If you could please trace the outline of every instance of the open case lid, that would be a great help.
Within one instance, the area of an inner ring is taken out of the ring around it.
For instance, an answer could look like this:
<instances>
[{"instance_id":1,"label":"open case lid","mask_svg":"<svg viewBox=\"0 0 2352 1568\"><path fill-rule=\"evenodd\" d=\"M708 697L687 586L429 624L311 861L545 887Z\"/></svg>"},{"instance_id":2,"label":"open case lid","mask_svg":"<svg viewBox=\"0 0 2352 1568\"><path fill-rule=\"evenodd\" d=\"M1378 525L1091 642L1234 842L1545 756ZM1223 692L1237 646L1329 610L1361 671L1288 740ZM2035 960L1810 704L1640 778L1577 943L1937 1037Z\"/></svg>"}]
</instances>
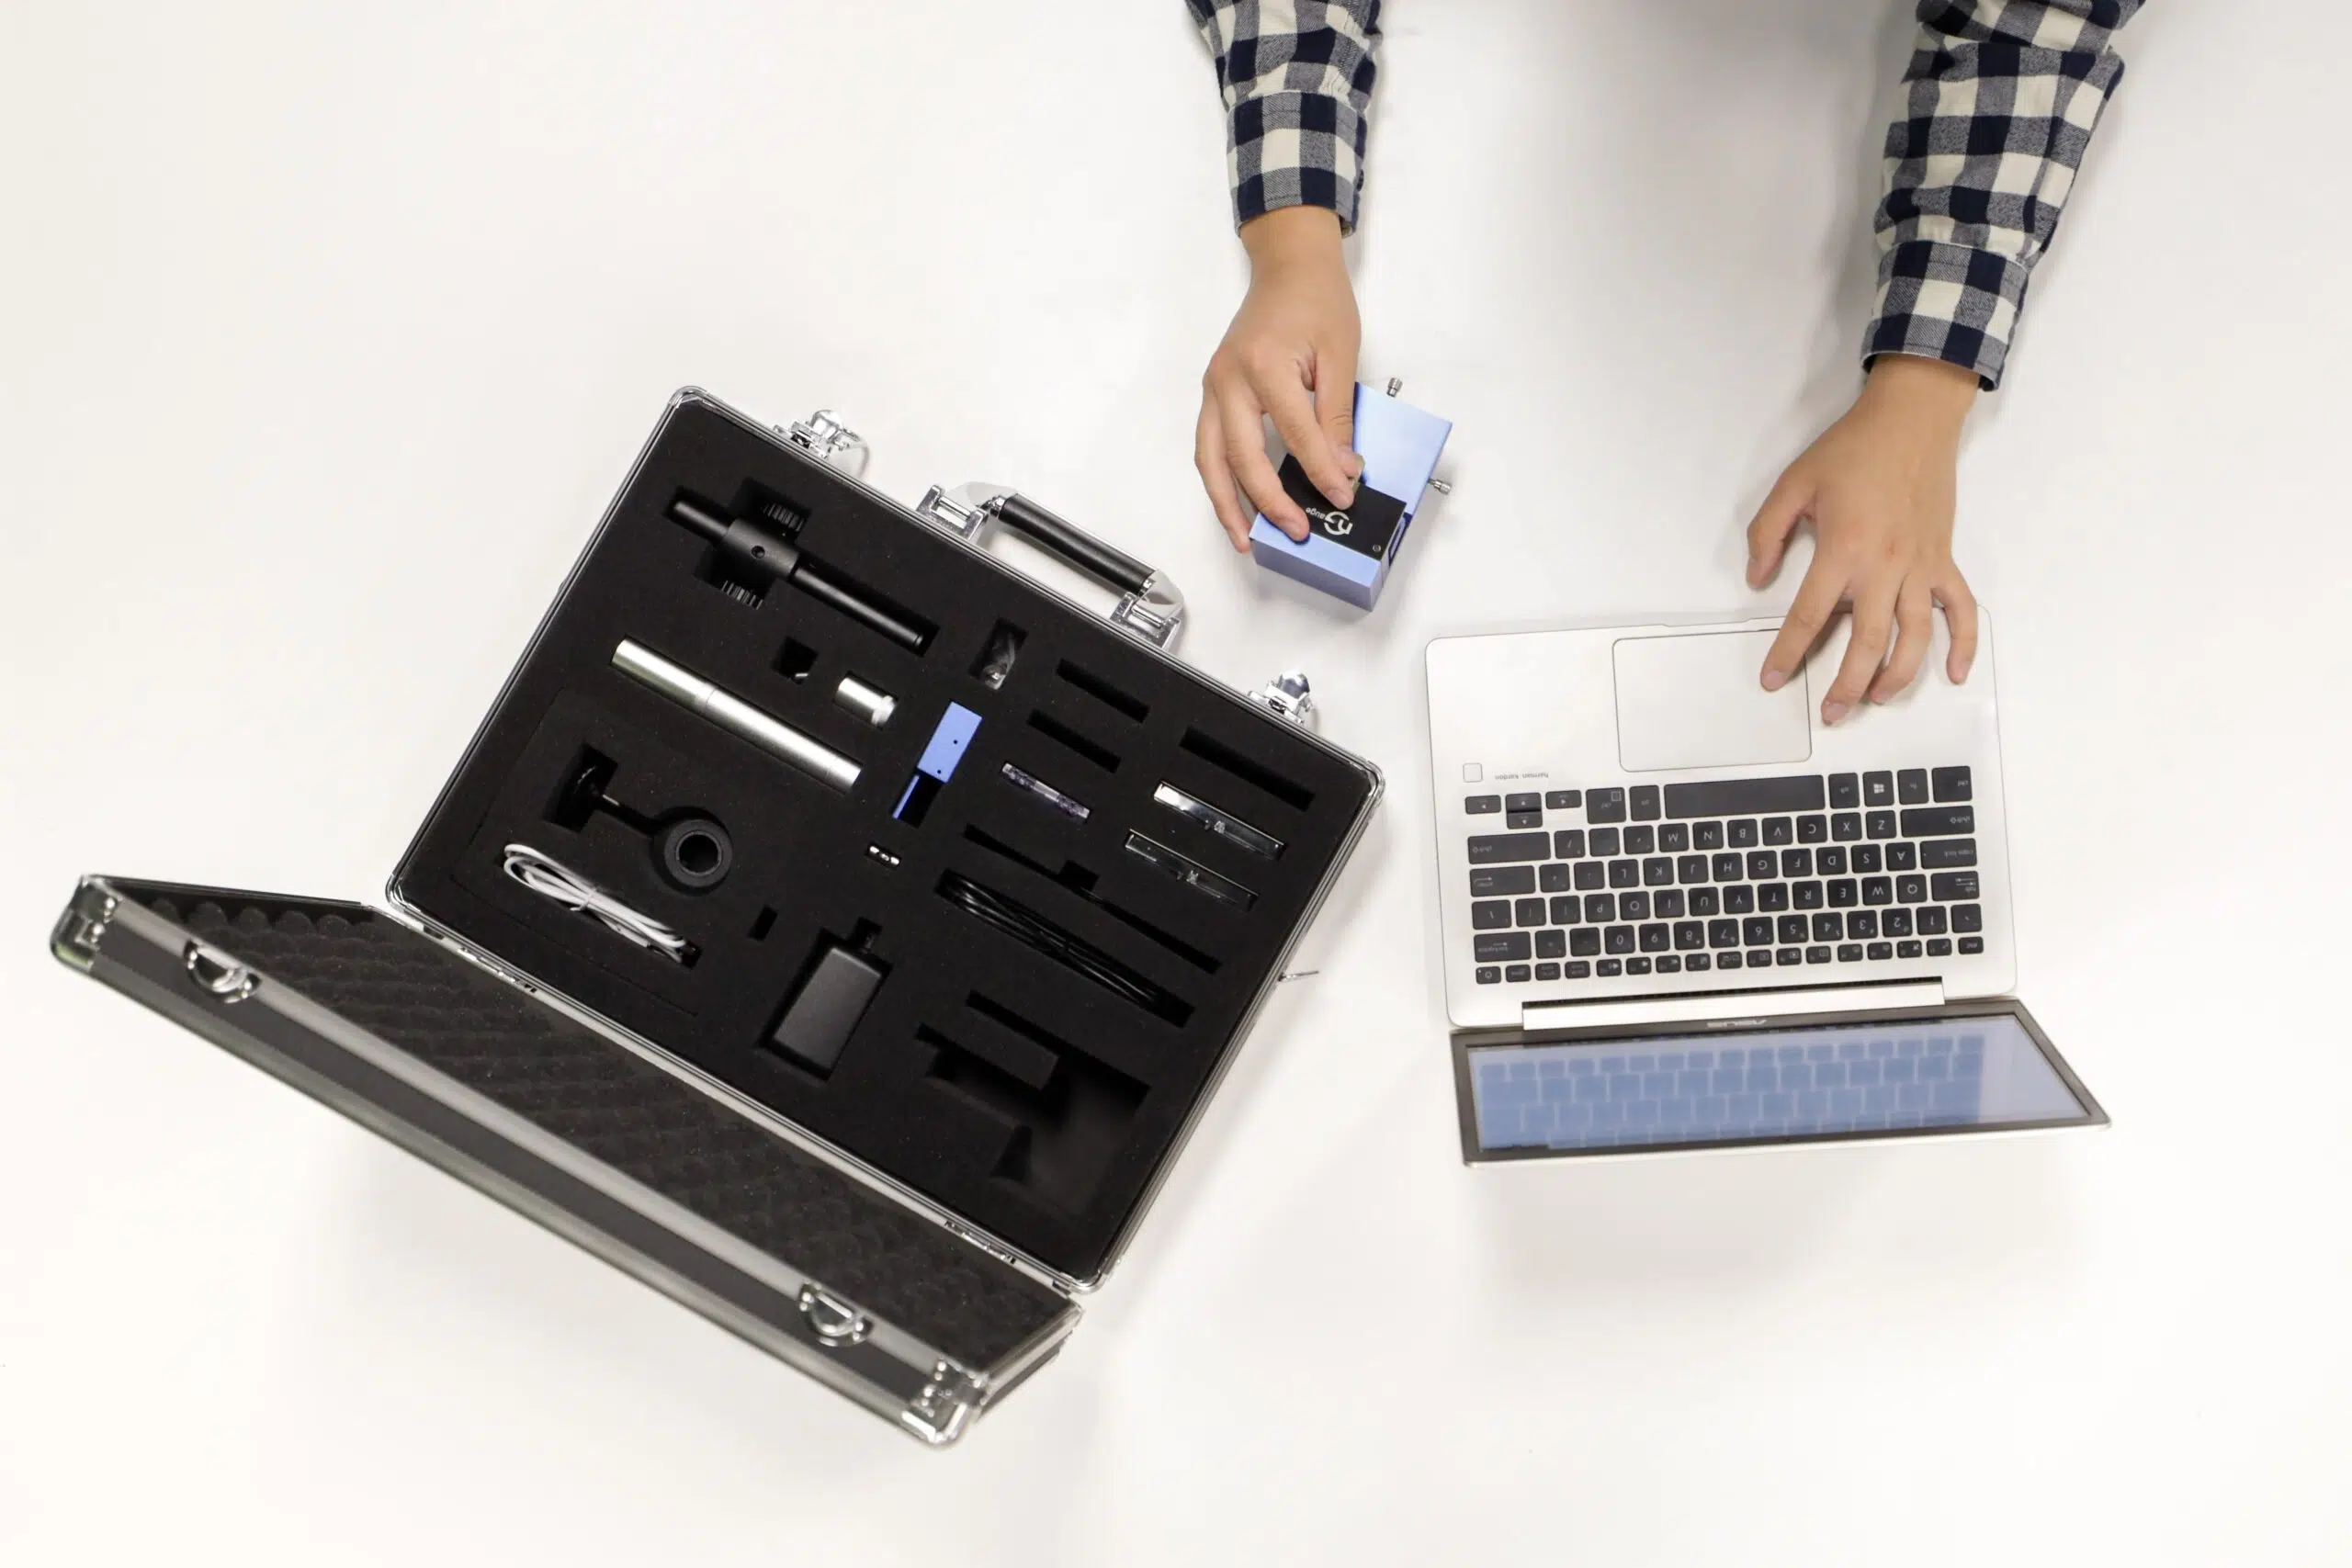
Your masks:
<instances>
[{"instance_id":1,"label":"open case lid","mask_svg":"<svg viewBox=\"0 0 2352 1568\"><path fill-rule=\"evenodd\" d=\"M1051 1357L1080 1316L1069 1298L759 1126L636 1054L385 915L356 904L94 877L83 883L52 937L56 955L555 1231L935 1445L953 1441L976 1414Z\"/></svg>"}]
</instances>

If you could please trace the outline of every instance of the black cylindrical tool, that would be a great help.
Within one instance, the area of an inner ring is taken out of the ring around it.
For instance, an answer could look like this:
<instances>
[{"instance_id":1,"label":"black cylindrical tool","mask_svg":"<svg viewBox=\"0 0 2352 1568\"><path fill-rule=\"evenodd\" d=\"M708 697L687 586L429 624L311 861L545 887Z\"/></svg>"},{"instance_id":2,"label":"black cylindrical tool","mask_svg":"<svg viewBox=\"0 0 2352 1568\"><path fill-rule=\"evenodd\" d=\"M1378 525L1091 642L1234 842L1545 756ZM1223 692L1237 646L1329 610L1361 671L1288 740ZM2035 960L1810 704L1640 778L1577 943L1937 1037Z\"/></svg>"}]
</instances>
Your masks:
<instances>
[{"instance_id":1,"label":"black cylindrical tool","mask_svg":"<svg viewBox=\"0 0 2352 1568\"><path fill-rule=\"evenodd\" d=\"M831 576L781 533L752 518L728 518L683 495L673 501L668 515L713 544L741 568L791 585L913 652L922 653L930 639L931 628L911 623L909 618L876 603Z\"/></svg>"}]
</instances>

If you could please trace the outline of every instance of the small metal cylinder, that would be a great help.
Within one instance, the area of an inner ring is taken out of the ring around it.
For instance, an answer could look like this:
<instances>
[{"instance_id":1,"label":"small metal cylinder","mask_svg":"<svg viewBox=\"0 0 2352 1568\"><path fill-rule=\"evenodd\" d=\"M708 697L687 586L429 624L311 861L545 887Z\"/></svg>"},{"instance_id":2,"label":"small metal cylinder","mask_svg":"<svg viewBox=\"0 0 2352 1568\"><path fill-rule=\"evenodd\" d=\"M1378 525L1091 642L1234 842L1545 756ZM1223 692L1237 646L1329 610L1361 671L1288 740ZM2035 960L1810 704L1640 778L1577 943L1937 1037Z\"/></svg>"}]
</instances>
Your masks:
<instances>
[{"instance_id":1,"label":"small metal cylinder","mask_svg":"<svg viewBox=\"0 0 2352 1568\"><path fill-rule=\"evenodd\" d=\"M895 712L896 698L853 675L844 675L835 690L834 698L837 704L878 728L887 725Z\"/></svg>"},{"instance_id":2,"label":"small metal cylinder","mask_svg":"<svg viewBox=\"0 0 2352 1568\"><path fill-rule=\"evenodd\" d=\"M624 674L774 756L805 771L844 793L854 786L863 770L860 763L630 639L617 645L611 662Z\"/></svg>"}]
</instances>

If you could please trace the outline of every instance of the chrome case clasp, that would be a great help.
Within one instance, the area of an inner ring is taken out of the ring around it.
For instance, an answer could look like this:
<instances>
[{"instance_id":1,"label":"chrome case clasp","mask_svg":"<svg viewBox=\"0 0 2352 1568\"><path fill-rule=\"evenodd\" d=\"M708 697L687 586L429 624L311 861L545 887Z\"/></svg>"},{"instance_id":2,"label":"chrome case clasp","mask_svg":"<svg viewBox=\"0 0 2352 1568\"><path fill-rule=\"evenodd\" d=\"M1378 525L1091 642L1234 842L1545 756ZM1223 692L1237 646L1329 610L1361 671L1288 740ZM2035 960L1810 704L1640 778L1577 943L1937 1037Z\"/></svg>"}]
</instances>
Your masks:
<instances>
[{"instance_id":1,"label":"chrome case clasp","mask_svg":"<svg viewBox=\"0 0 2352 1568\"><path fill-rule=\"evenodd\" d=\"M803 421L796 422L784 433L787 440L832 468L854 477L862 477L870 453L865 439L846 425L833 410L819 410Z\"/></svg>"},{"instance_id":2,"label":"chrome case clasp","mask_svg":"<svg viewBox=\"0 0 2352 1568\"><path fill-rule=\"evenodd\" d=\"M1316 729L1318 712L1306 674L1302 671L1286 671L1248 695L1250 700L1279 717L1309 730Z\"/></svg>"}]
</instances>

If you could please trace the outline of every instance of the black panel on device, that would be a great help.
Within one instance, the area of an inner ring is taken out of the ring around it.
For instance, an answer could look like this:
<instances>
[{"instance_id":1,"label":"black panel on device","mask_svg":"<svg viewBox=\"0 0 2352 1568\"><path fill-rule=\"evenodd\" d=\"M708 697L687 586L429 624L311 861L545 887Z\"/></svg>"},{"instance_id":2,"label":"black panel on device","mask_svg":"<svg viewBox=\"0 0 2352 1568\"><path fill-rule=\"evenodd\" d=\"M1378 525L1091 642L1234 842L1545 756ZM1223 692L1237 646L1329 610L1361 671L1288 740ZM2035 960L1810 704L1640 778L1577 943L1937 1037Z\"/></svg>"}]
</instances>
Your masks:
<instances>
[{"instance_id":1,"label":"black panel on device","mask_svg":"<svg viewBox=\"0 0 2352 1568\"><path fill-rule=\"evenodd\" d=\"M395 896L440 927L673 1055L1070 1279L1100 1277L1363 818L1378 784L1372 770L1063 600L716 403L690 395L674 404L401 865ZM658 650L729 699L857 763L855 783L837 791L681 694L652 690L613 668L616 647L630 638ZM531 845L696 947L690 969L624 940L503 874L507 845ZM650 848L642 817L684 809L724 829L729 853L723 879L691 887ZM918 825L892 815L951 704L979 717ZM1271 862L1154 801L1163 784L1231 811L1285 846ZM1244 908L1128 851L1136 830L1255 897ZM834 700L850 673L895 697L898 717L880 729ZM1006 766L1086 804L1082 818L1007 782ZM598 761L593 797L576 786L584 757ZM1103 547L1106 566L1143 570ZM1032 532L1067 525L1023 514Z\"/></svg>"}]
</instances>

